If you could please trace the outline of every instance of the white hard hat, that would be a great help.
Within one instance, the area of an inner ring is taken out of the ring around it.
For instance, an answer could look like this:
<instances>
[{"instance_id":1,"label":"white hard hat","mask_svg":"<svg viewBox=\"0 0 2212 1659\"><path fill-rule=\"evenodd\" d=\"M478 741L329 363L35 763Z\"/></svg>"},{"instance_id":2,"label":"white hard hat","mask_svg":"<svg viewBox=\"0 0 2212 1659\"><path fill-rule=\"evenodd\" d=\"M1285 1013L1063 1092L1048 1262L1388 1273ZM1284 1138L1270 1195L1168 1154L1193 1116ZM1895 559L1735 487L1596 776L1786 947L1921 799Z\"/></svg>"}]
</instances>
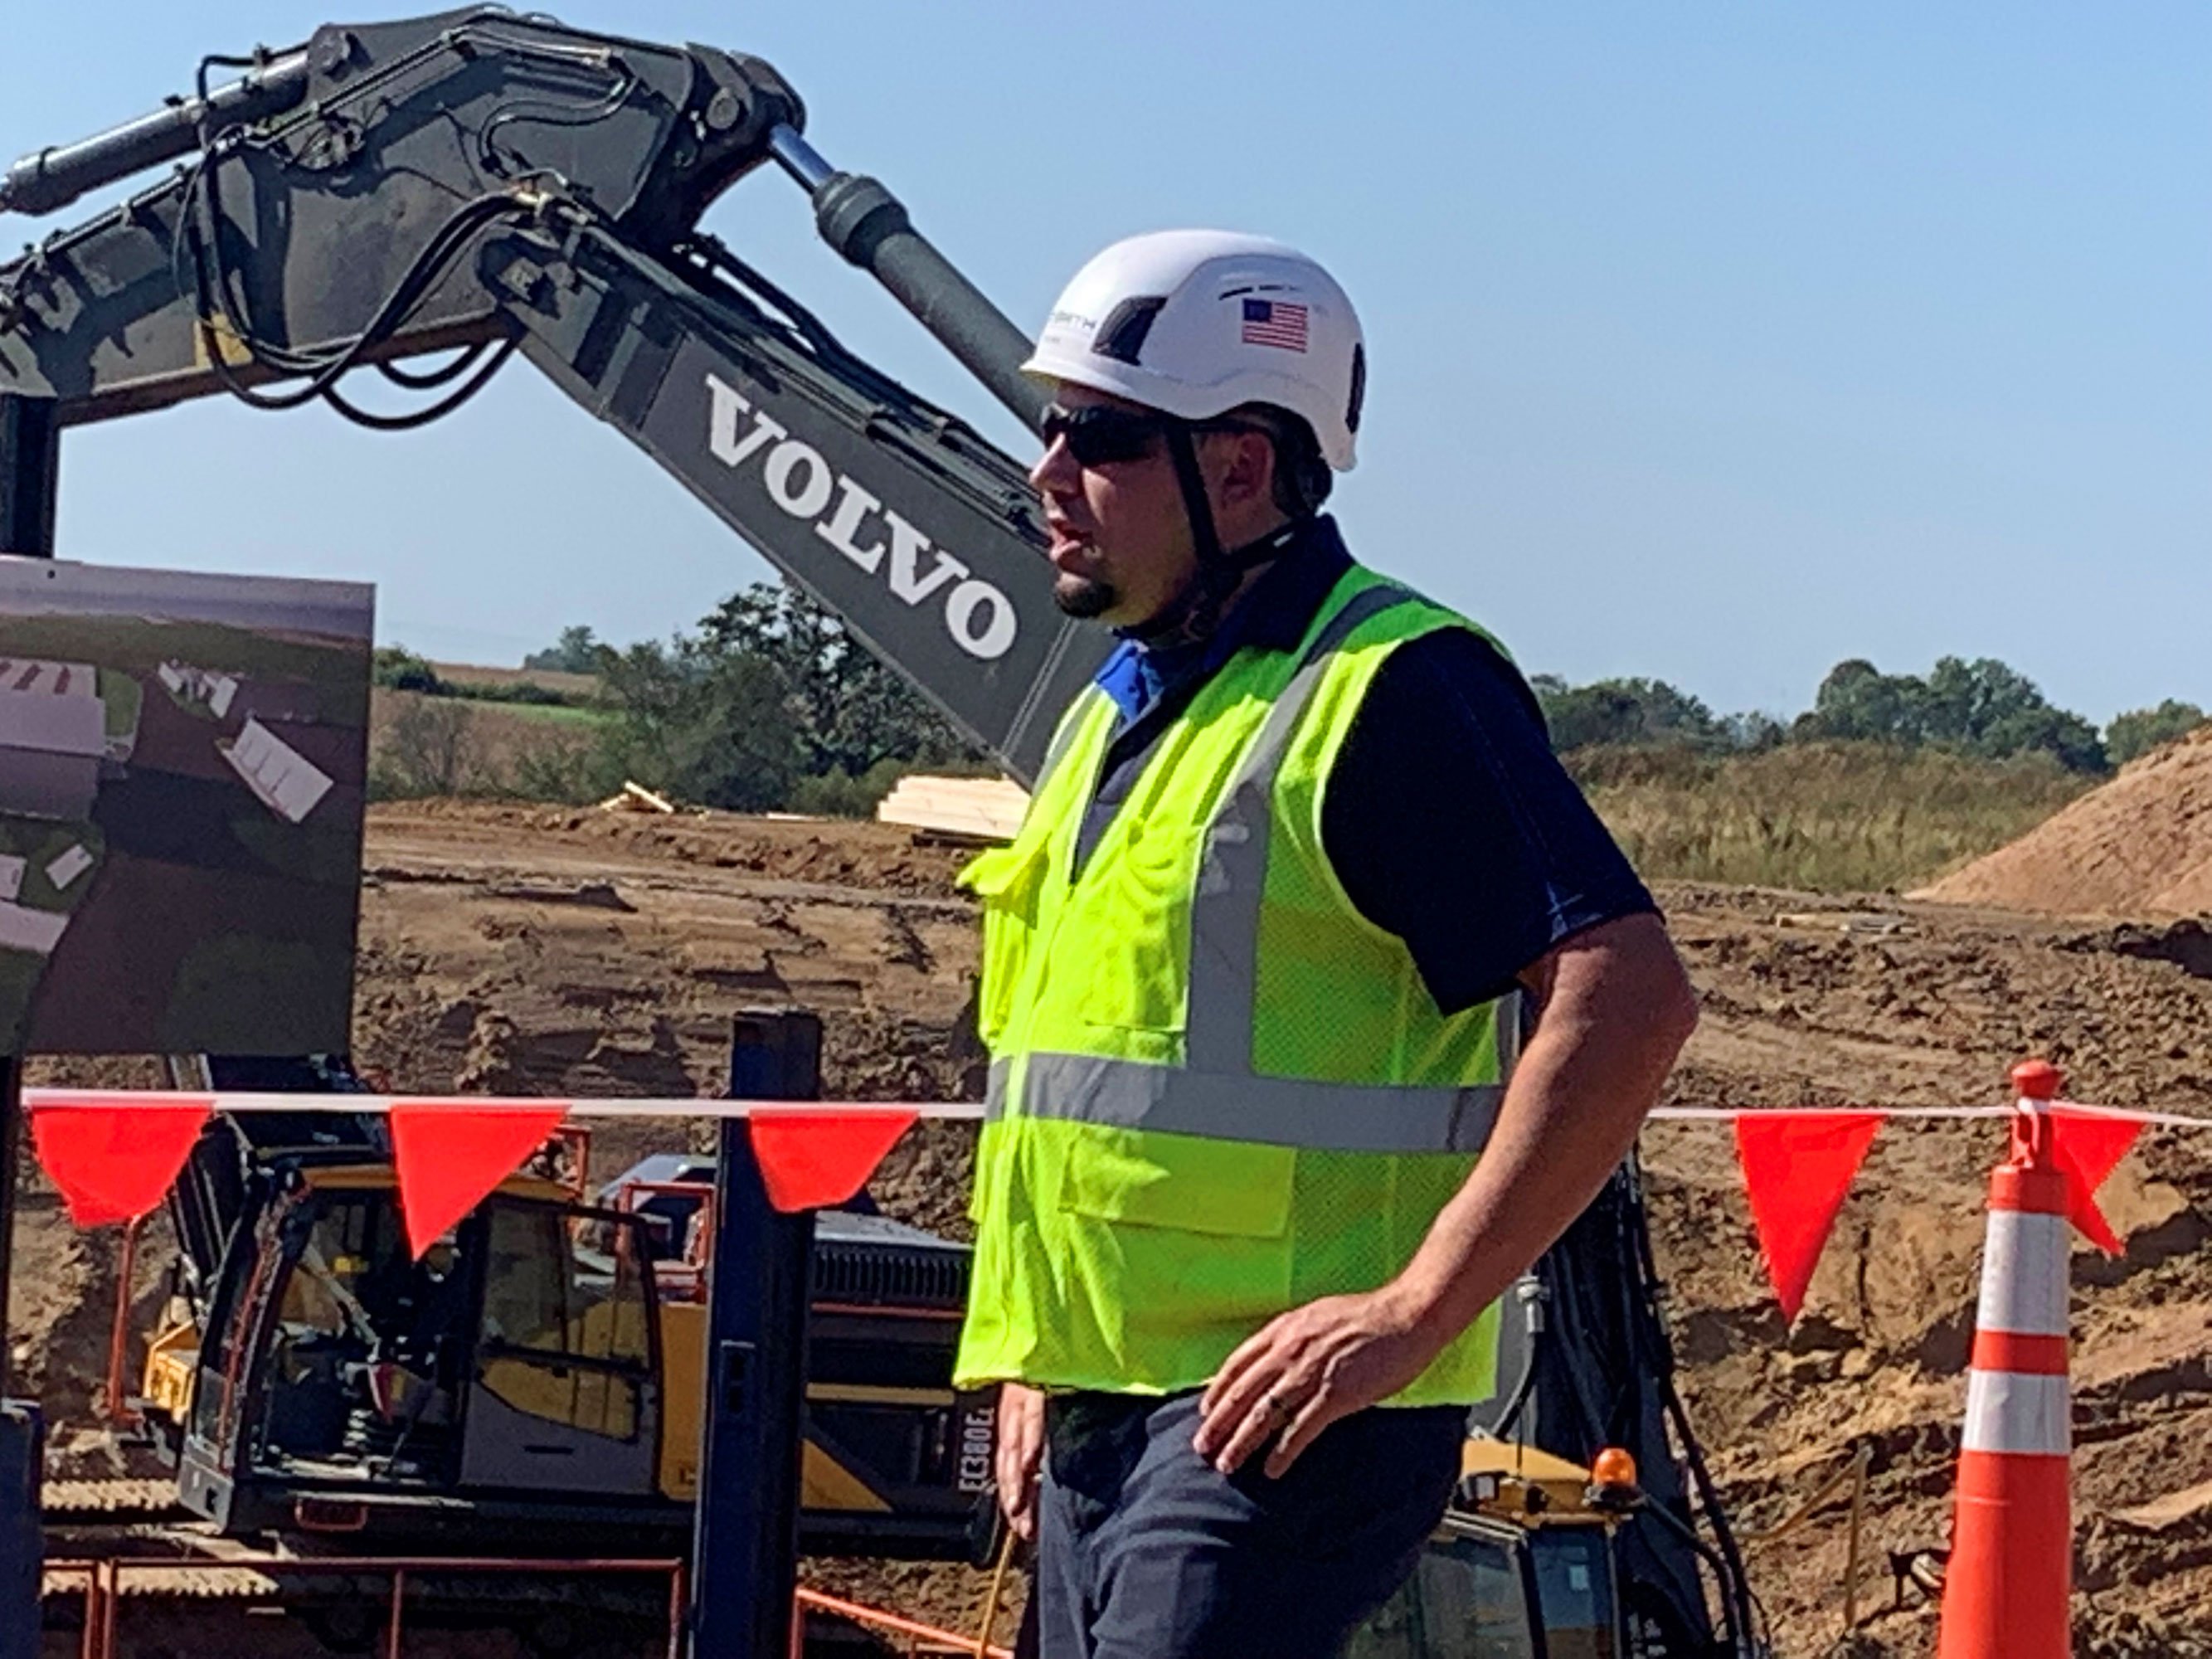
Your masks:
<instances>
[{"instance_id":1,"label":"white hard hat","mask_svg":"<svg viewBox=\"0 0 2212 1659\"><path fill-rule=\"evenodd\" d=\"M1264 404L1286 410L1307 422L1329 467L1352 470L1365 374L1360 326L1346 295L1319 264L1279 241L1218 231L1188 230L1151 233L1119 241L1090 259L1061 293L1024 369L1043 379L1072 382L1188 420L1207 420L1245 404Z\"/></svg>"}]
</instances>

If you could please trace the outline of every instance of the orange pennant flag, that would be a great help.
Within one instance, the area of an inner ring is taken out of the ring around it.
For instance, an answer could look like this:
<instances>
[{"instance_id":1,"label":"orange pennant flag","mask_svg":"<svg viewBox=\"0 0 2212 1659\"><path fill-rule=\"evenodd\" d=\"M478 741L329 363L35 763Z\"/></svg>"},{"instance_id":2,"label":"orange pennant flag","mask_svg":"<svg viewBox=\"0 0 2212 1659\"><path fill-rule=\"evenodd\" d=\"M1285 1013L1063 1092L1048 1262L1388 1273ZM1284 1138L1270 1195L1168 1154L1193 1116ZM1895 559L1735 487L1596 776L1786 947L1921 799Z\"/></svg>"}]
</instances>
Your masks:
<instances>
[{"instance_id":1,"label":"orange pennant flag","mask_svg":"<svg viewBox=\"0 0 2212 1659\"><path fill-rule=\"evenodd\" d=\"M62 1196L71 1218L80 1228L137 1220L162 1203L212 1113L212 1098L157 1105L105 1103L91 1096L84 1104L42 1103L30 1113L34 1150L41 1165Z\"/></svg>"},{"instance_id":2,"label":"orange pennant flag","mask_svg":"<svg viewBox=\"0 0 2212 1659\"><path fill-rule=\"evenodd\" d=\"M2058 1111L2051 1118L2051 1152L2066 1176L2068 1212L2070 1222L2108 1255L2120 1255L2124 1246L2098 1205L2095 1194L2133 1145L2144 1126L2141 1121Z\"/></svg>"},{"instance_id":3,"label":"orange pennant flag","mask_svg":"<svg viewBox=\"0 0 2212 1659\"><path fill-rule=\"evenodd\" d=\"M1880 1112L1823 1112L1756 1111L1740 1113L1735 1118L1735 1138L1749 1203L1773 1288L1787 1320L1794 1321L1801 1310L1809 1281L1844 1197L1887 1115Z\"/></svg>"},{"instance_id":4,"label":"orange pennant flag","mask_svg":"<svg viewBox=\"0 0 2212 1659\"><path fill-rule=\"evenodd\" d=\"M568 1102L553 1102L539 1107L485 1109L394 1103L388 1118L397 1180L411 1249L417 1259L557 1132L570 1109Z\"/></svg>"},{"instance_id":5,"label":"orange pennant flag","mask_svg":"<svg viewBox=\"0 0 2212 1659\"><path fill-rule=\"evenodd\" d=\"M755 1107L749 1115L750 1139L769 1201L776 1210L786 1212L832 1206L847 1201L860 1190L892 1146L919 1119L918 1111L835 1113L815 1109L781 1110Z\"/></svg>"}]
</instances>

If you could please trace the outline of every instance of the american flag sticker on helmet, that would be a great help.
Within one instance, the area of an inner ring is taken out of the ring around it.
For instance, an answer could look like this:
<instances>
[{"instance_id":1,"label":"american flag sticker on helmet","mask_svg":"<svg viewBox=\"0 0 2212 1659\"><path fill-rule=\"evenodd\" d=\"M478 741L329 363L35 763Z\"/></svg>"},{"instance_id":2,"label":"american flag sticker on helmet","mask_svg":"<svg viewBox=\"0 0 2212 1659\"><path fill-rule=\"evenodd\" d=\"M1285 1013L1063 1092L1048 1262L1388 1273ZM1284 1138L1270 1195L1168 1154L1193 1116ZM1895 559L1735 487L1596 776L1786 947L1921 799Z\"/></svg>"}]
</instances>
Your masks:
<instances>
[{"instance_id":1,"label":"american flag sticker on helmet","mask_svg":"<svg viewBox=\"0 0 2212 1659\"><path fill-rule=\"evenodd\" d=\"M1247 343L1273 347L1303 353L1308 349L1308 307L1301 303L1246 297L1242 303L1242 342Z\"/></svg>"}]
</instances>

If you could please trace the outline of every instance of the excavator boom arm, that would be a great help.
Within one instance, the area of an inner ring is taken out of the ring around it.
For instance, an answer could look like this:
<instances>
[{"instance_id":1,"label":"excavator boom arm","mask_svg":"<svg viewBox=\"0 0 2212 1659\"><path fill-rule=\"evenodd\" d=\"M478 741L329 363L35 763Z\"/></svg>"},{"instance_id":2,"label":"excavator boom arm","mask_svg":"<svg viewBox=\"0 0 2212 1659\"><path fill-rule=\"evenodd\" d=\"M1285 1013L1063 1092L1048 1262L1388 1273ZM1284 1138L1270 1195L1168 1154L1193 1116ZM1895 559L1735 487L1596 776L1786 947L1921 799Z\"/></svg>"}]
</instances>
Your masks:
<instances>
[{"instance_id":1,"label":"excavator boom arm","mask_svg":"<svg viewBox=\"0 0 2212 1659\"><path fill-rule=\"evenodd\" d=\"M699 216L732 183L764 165L781 166L810 191L824 236L876 276L1016 414L1033 419L1042 399L1017 372L1024 338L914 228L880 183L835 171L805 142L800 100L769 65L737 53L623 40L482 7L408 21L320 29L302 46L249 63L246 75L95 138L27 156L0 180L0 206L46 211L166 160L179 172L0 270L0 392L49 400L62 427L107 420L227 390L270 409L322 398L368 425L415 423L356 404L345 379L372 367L450 409L518 349L561 387L633 440L1019 777L1034 775L1055 716L1102 658L1103 645L1053 607L1043 535L1021 466L967 427L845 351L813 317L696 229ZM405 362L448 349L459 357L427 374Z\"/></svg>"}]
</instances>

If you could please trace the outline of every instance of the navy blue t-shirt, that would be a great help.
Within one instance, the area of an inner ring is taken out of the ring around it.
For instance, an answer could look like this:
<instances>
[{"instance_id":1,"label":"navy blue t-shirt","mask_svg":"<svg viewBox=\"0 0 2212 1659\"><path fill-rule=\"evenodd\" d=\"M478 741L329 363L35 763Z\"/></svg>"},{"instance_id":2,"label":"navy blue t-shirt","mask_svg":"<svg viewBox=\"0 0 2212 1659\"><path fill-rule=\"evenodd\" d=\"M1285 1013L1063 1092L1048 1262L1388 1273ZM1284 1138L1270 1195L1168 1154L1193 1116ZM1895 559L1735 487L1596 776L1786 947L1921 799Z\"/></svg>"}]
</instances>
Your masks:
<instances>
[{"instance_id":1,"label":"navy blue t-shirt","mask_svg":"<svg viewBox=\"0 0 2212 1659\"><path fill-rule=\"evenodd\" d=\"M1551 750L1539 706L1523 678L1496 648L1469 630L1443 629L1399 646L1373 679L1334 769L1323 808L1323 848L1350 897L1367 920L1404 940L1440 1011L1454 1013L1510 989L1522 971L1571 936L1607 921L1656 909L1652 898ZM1164 731L1236 649L1295 650L1351 560L1332 520L1323 517L1302 526L1209 641L1162 649L1126 639L1097 678L1122 714L1079 839L1078 860L1086 861Z\"/></svg>"}]
</instances>

